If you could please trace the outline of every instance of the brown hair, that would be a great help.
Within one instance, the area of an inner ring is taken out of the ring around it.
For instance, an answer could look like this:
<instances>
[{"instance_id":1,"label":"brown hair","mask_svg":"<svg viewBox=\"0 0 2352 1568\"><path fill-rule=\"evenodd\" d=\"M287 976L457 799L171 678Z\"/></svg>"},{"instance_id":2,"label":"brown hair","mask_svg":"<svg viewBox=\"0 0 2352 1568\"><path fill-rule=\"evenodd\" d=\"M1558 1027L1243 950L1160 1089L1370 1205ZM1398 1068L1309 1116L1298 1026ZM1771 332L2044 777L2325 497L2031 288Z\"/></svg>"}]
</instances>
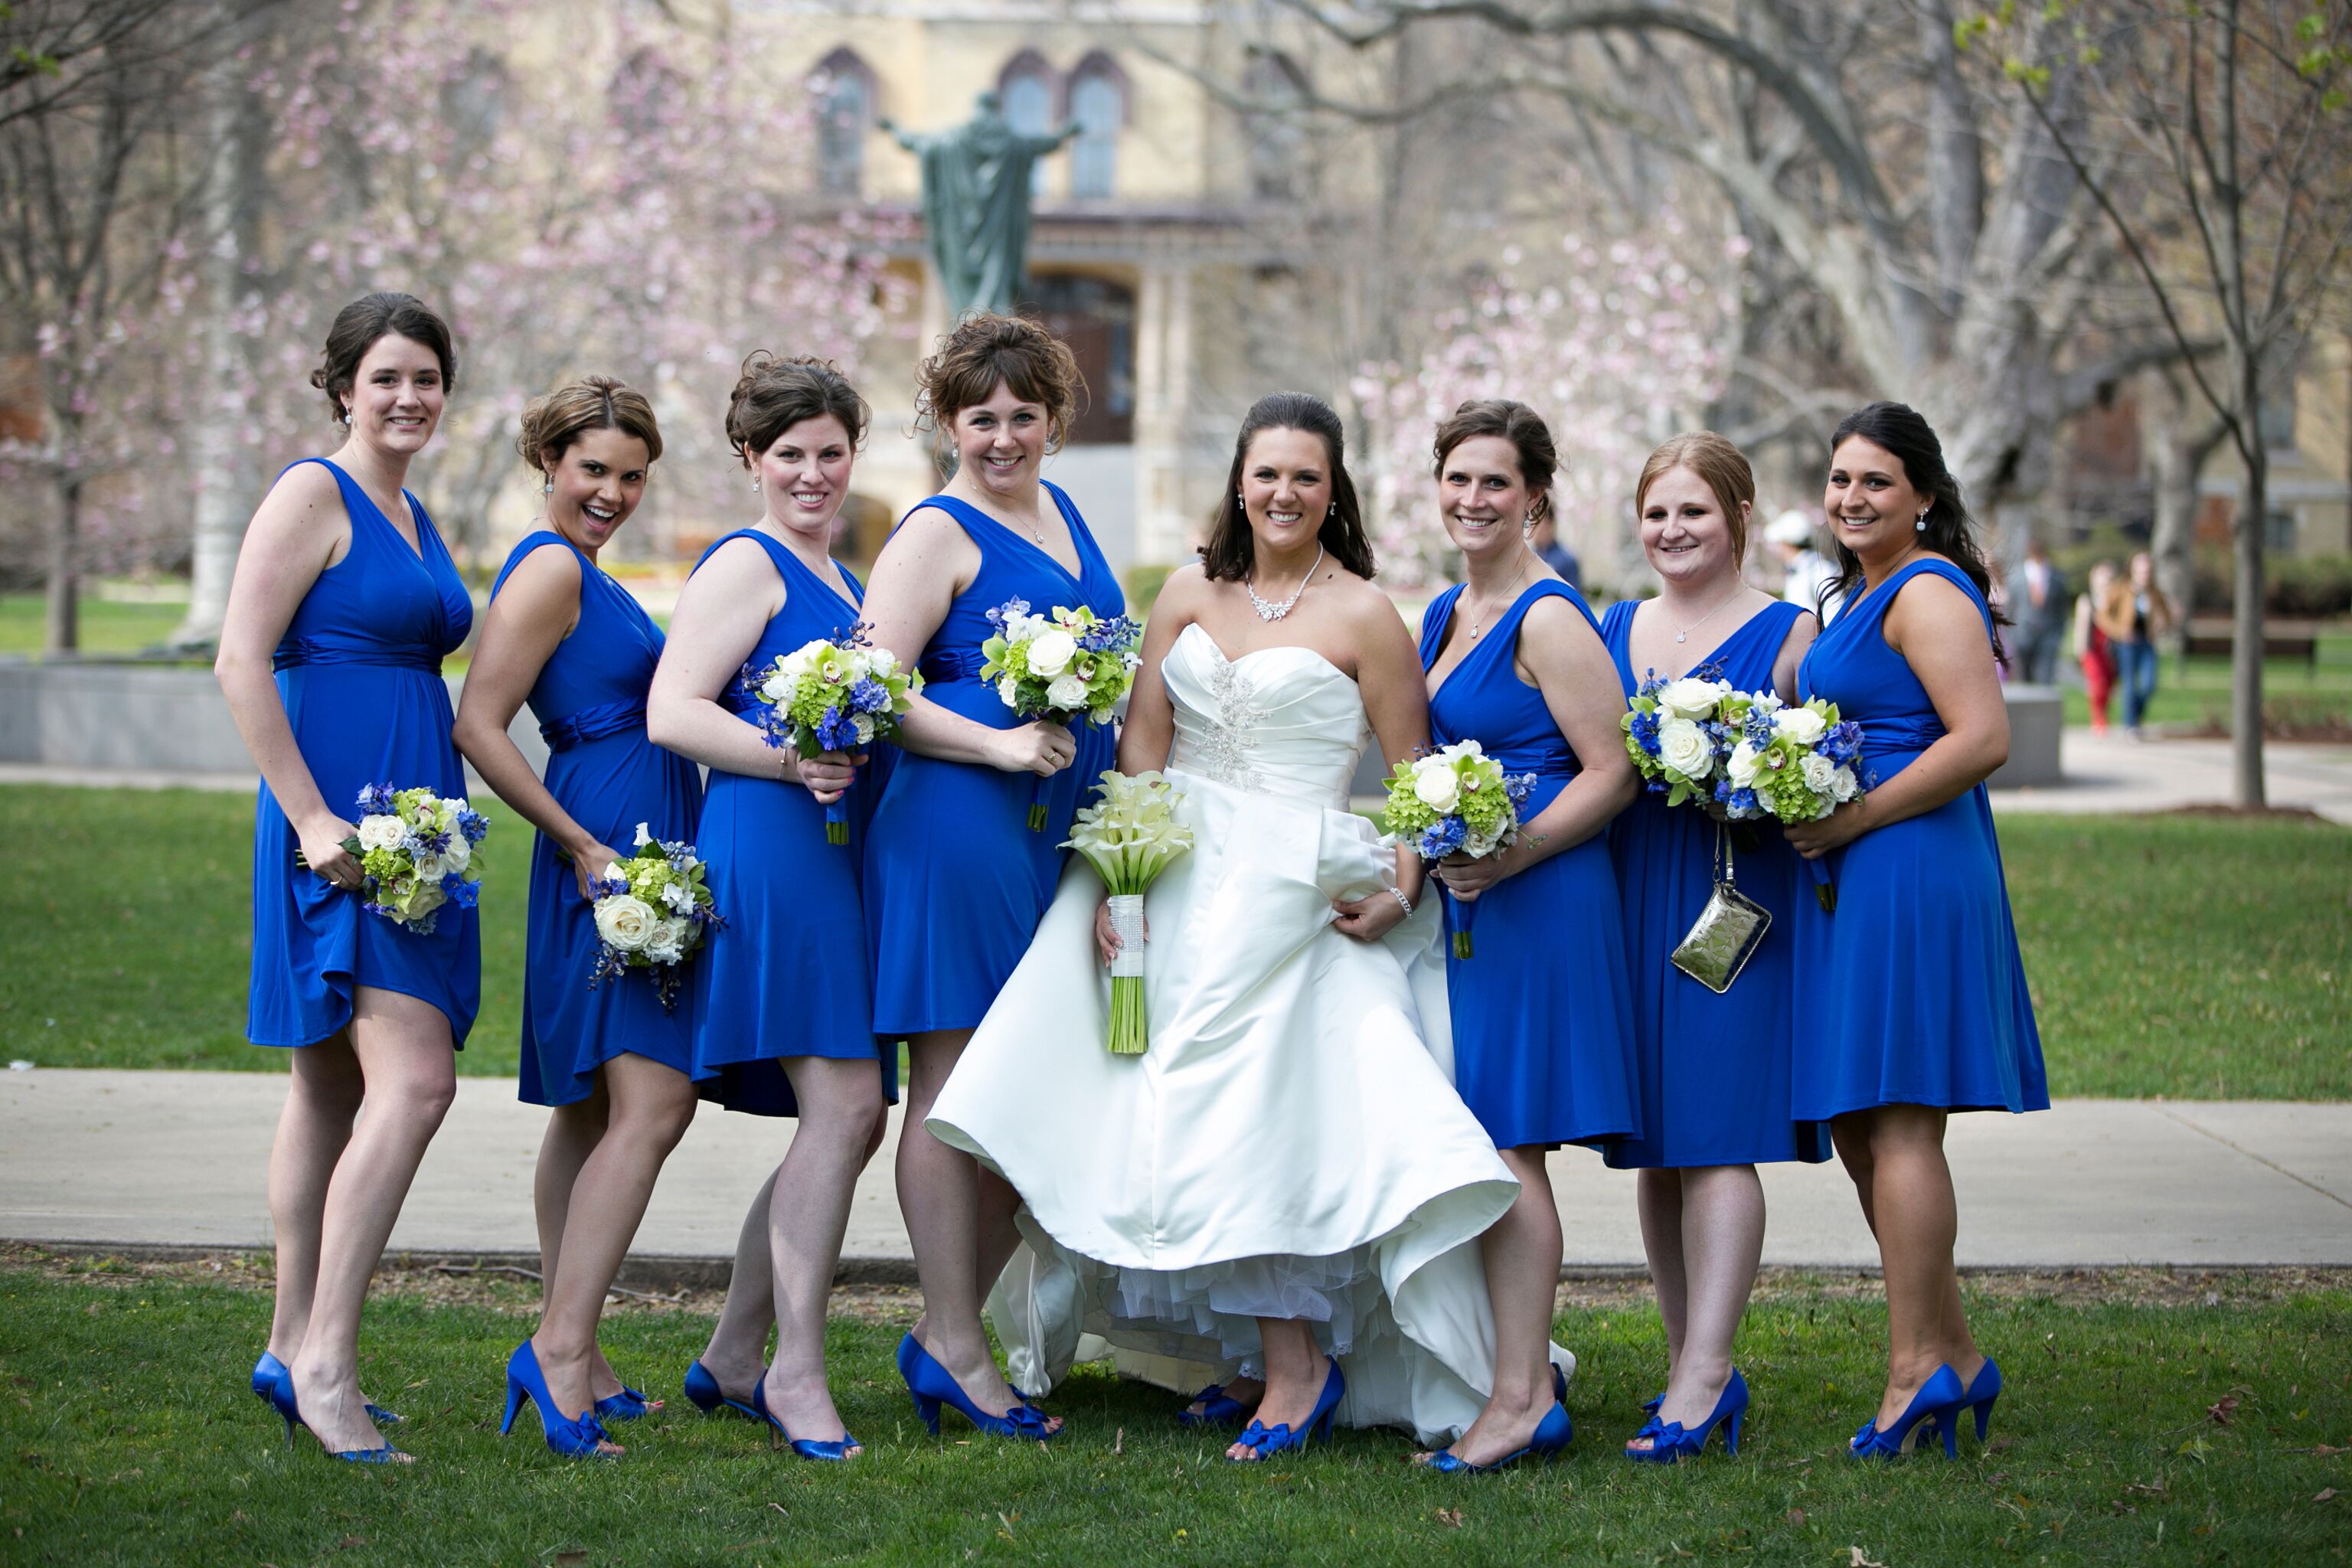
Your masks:
<instances>
[{"instance_id":1,"label":"brown hair","mask_svg":"<svg viewBox=\"0 0 2352 1568\"><path fill-rule=\"evenodd\" d=\"M1641 470L1634 496L1637 519L1645 504L1647 492L1658 479L1677 468L1687 468L1709 487L1725 516L1736 563L1744 562L1748 541L1748 511L1752 507L1757 490L1751 468L1744 455L1726 438L1714 432L1702 430L1675 436L1654 450Z\"/></svg>"},{"instance_id":2,"label":"brown hair","mask_svg":"<svg viewBox=\"0 0 2352 1568\"><path fill-rule=\"evenodd\" d=\"M1895 457L1912 487L1928 499L1929 509L1916 541L1923 548L1944 555L1958 566L1988 605L1995 626L2012 624L2003 611L1991 604L1990 572L1974 536L1974 526L1957 479L1946 463L1937 437L1927 420L1909 405L1882 399L1845 415L1835 427L1829 445L1831 458L1846 439L1858 435ZM1822 591L1823 600L1851 595L1864 578L1859 559L1841 540L1832 543L1838 572ZM1996 636L1992 647L1998 662L2006 668L2008 656Z\"/></svg>"},{"instance_id":3,"label":"brown hair","mask_svg":"<svg viewBox=\"0 0 2352 1568\"><path fill-rule=\"evenodd\" d=\"M663 446L653 409L645 395L614 377L591 374L530 401L523 411L516 447L526 463L545 474L583 435L593 430L618 430L644 442L649 463L662 456Z\"/></svg>"},{"instance_id":4,"label":"brown hair","mask_svg":"<svg viewBox=\"0 0 2352 1568\"><path fill-rule=\"evenodd\" d=\"M862 444L870 416L868 405L833 362L811 356L780 357L757 350L744 360L740 377L730 397L724 432L747 468L787 429L803 421L831 415L843 425L854 450Z\"/></svg>"},{"instance_id":5,"label":"brown hair","mask_svg":"<svg viewBox=\"0 0 2352 1568\"><path fill-rule=\"evenodd\" d=\"M983 312L968 315L940 340L937 351L918 366L917 429L943 433L961 410L985 402L1002 383L1022 400L1045 406L1048 419L1047 452L1058 451L1067 437L1086 388L1075 356L1067 345L1040 323L1025 318Z\"/></svg>"},{"instance_id":6,"label":"brown hair","mask_svg":"<svg viewBox=\"0 0 2352 1568\"><path fill-rule=\"evenodd\" d=\"M1376 574L1375 559L1364 527L1359 498L1345 464L1343 426L1335 412L1322 400L1306 393L1287 392L1266 395L1250 408L1238 434L1223 496L1210 523L1209 540L1201 553L1207 576L1213 580L1246 580L1255 564L1254 535L1238 500L1247 451L1255 436L1267 429L1295 429L1320 437L1327 450L1333 488L1332 510L1318 528L1318 541L1327 552L1353 573L1369 580Z\"/></svg>"},{"instance_id":7,"label":"brown hair","mask_svg":"<svg viewBox=\"0 0 2352 1568\"><path fill-rule=\"evenodd\" d=\"M353 390L359 367L368 351L385 336L401 336L432 350L438 361L445 392L455 390L454 357L449 329L441 318L414 296L394 290L369 293L341 309L331 324L319 366L310 374L310 384L325 393L333 420L341 424L347 412L342 399Z\"/></svg>"},{"instance_id":8,"label":"brown hair","mask_svg":"<svg viewBox=\"0 0 2352 1568\"><path fill-rule=\"evenodd\" d=\"M1491 436L1509 441L1516 448L1520 479L1539 496L1529 511L1529 523L1553 515L1551 490L1558 464L1557 448L1547 423L1528 405L1513 399L1466 400L1438 427L1433 445L1433 474L1441 474L1449 453L1467 439Z\"/></svg>"}]
</instances>

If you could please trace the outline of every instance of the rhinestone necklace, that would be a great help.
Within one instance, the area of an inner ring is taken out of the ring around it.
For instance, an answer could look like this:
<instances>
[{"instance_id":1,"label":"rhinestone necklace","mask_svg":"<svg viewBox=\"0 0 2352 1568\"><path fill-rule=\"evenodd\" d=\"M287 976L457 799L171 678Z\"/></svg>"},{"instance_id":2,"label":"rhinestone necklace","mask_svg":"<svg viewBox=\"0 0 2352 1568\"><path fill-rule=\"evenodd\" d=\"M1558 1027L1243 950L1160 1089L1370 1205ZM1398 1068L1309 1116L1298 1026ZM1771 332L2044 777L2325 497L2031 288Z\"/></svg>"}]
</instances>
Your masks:
<instances>
[{"instance_id":1,"label":"rhinestone necklace","mask_svg":"<svg viewBox=\"0 0 2352 1568\"><path fill-rule=\"evenodd\" d=\"M1325 551L1318 542L1318 554L1298 586L1290 596L1279 602L1271 602L1260 596L1245 577L1244 586L1256 614L1263 622L1271 623L1284 618L1291 610L1311 581L1325 558Z\"/></svg>"}]
</instances>

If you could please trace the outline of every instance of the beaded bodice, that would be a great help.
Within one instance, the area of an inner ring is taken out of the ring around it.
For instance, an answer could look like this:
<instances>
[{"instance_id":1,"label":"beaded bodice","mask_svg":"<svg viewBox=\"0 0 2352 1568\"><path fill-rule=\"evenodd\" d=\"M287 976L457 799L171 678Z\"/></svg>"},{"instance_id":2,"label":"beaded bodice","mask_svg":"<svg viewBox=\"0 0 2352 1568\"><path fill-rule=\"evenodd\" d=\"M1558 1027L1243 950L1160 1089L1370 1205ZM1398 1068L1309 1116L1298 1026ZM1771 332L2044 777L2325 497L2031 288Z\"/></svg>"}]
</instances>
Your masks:
<instances>
[{"instance_id":1,"label":"beaded bodice","mask_svg":"<svg viewBox=\"0 0 2352 1568\"><path fill-rule=\"evenodd\" d=\"M1181 632L1161 667L1174 710L1176 735L1169 767L1252 794L1277 795L1342 809L1370 729L1356 683L1320 654L1300 647L1265 648L1230 659L1197 623Z\"/></svg>"}]
</instances>

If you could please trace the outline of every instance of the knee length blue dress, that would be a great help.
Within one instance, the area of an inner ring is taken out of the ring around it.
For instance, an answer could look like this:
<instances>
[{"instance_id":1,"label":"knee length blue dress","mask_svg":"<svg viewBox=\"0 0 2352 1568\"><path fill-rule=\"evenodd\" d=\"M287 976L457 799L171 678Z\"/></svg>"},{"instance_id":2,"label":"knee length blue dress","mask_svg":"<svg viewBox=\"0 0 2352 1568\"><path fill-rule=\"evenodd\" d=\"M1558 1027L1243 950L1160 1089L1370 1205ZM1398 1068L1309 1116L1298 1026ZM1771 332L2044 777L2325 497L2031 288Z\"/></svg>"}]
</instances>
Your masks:
<instances>
[{"instance_id":1,"label":"knee length blue dress","mask_svg":"<svg viewBox=\"0 0 2352 1568\"><path fill-rule=\"evenodd\" d=\"M520 563L542 547L571 551L581 572L578 622L543 665L527 700L550 751L544 783L563 811L606 847L629 856L640 824L656 839L694 843L703 792L698 770L690 761L650 743L646 729L646 696L665 640L660 628L624 587L556 532L541 529L518 542L493 584L492 601ZM674 1009L666 1011L647 973L634 971L590 984L600 949L592 903L580 895L575 869L544 835L535 835L530 879L519 1097L527 1103L562 1106L588 1097L599 1066L620 1054L634 1054L685 1072L691 1064L691 987L682 987Z\"/></svg>"},{"instance_id":2,"label":"knee length blue dress","mask_svg":"<svg viewBox=\"0 0 2352 1568\"><path fill-rule=\"evenodd\" d=\"M877 1061L887 1100L897 1100L897 1053L880 1049L872 1025L872 990L860 901L860 868L882 747L848 794L848 842L828 843L824 809L801 783L712 770L700 821L698 844L722 927L697 960L692 1070L702 1096L732 1110L764 1115L797 1115L797 1106L782 1062L807 1057ZM858 622L862 586L845 570L854 598L845 599L780 542L754 529L721 538L701 560L736 538L753 540L766 552L785 586L785 603L764 628L747 661L746 671L763 671L778 658L814 640L839 640ZM740 679L720 693L720 705L740 715L761 705Z\"/></svg>"},{"instance_id":3,"label":"knee length blue dress","mask_svg":"<svg viewBox=\"0 0 2352 1568\"><path fill-rule=\"evenodd\" d=\"M1036 775L901 752L875 811L865 873L866 913L876 982L874 1026L887 1037L976 1026L1020 960L1053 898L1068 852L1060 848L1079 804L1116 758L1112 727L1080 721L1075 726L1076 761L1039 786ZM1076 508L1057 486L1046 485L1079 553L1080 572L1075 578L1038 545L957 499L936 495L921 503L952 516L980 551L982 563L971 586L955 599L919 662L929 700L992 729L1013 729L1024 722L982 678L981 643L993 633L986 613L1018 598L1038 612L1082 604L1105 618L1124 613L1124 594ZM1026 826L1033 796L1047 807L1043 832Z\"/></svg>"},{"instance_id":4,"label":"knee length blue dress","mask_svg":"<svg viewBox=\"0 0 2352 1568\"><path fill-rule=\"evenodd\" d=\"M1604 834L1596 835L1497 883L1475 901L1473 957L1446 959L1457 1091L1499 1148L1594 1142L1626 1135L1639 1125L1621 904ZM1522 816L1531 821L1581 769L1538 689L1518 679L1512 663L1521 625L1531 605L1547 597L1564 598L1591 625L1593 616L1580 595L1559 581L1533 583L1447 677L1429 703L1433 739L1438 746L1475 739L1511 773L1535 773L1538 781ZM1462 588L1442 593L1425 614L1419 651L1424 671L1436 663ZM1458 924L1465 906L1454 905L1448 923Z\"/></svg>"},{"instance_id":5,"label":"knee length blue dress","mask_svg":"<svg viewBox=\"0 0 2352 1568\"><path fill-rule=\"evenodd\" d=\"M439 665L467 638L473 618L469 593L424 507L404 490L419 542L414 550L358 484L331 462L312 458L334 475L352 529L345 557L321 572L296 610L273 657L276 684L299 749L329 810L355 820L357 796L365 786L428 787L446 796L464 796L467 778L452 740L454 714ZM257 1045L301 1047L326 1039L350 1023L356 987L372 986L430 1001L447 1016L454 1044L461 1049L479 1006L479 946L477 911L443 905L432 933L420 934L364 909L362 899L293 864L299 840L265 780L257 800L252 884L254 920L247 1035Z\"/></svg>"},{"instance_id":6,"label":"knee length blue dress","mask_svg":"<svg viewBox=\"0 0 2352 1568\"><path fill-rule=\"evenodd\" d=\"M1696 806L1667 807L1665 793L1644 790L1611 826L1609 839L1622 896L1640 1090L1641 1129L1605 1152L1609 1164L1621 1168L1682 1168L1828 1158L1827 1127L1790 1117L1790 997L1795 973L1793 913L1803 876L1793 850L1771 821L1743 825L1756 847L1735 850L1735 884L1772 916L1764 939L1727 994L1718 994L1674 967L1670 956L1702 912L1712 889L1719 828ZM1727 636L1699 667L1746 691L1771 690L1777 656L1802 606L1777 601ZM1640 688L1628 651L1636 601L1611 605L1601 629L1628 698Z\"/></svg>"},{"instance_id":7,"label":"knee length blue dress","mask_svg":"<svg viewBox=\"0 0 2352 1568\"><path fill-rule=\"evenodd\" d=\"M1932 811L1872 830L1826 857L1836 892L1834 912L1824 912L1814 899L1797 900L1791 1113L1806 1121L1889 1104L2021 1111L2049 1107L2040 1042L2021 961L1987 790L1981 784ZM1825 698L1862 727L1865 786L1882 787L1946 731L1922 684L1881 633L1885 614L1906 582L1926 574L1941 577L1967 592L1992 630L1990 610L1960 568L1934 559L1910 563L1874 591L1847 603L1811 648L1800 671L1800 696Z\"/></svg>"}]
</instances>

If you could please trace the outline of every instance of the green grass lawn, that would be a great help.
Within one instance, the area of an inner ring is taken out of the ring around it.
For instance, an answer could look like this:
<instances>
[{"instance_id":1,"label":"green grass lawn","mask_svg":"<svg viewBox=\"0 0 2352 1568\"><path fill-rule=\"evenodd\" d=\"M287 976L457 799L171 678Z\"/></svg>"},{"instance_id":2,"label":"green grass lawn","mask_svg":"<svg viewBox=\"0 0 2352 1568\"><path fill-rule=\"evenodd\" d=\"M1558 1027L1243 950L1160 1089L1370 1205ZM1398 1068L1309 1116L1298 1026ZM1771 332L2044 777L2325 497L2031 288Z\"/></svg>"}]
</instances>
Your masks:
<instances>
[{"instance_id":1,"label":"green grass lawn","mask_svg":"<svg viewBox=\"0 0 2352 1568\"><path fill-rule=\"evenodd\" d=\"M1999 827L2054 1093L2134 1097L2352 1099L2352 832L2315 821L2193 816L2105 818L2003 816ZM12 962L0 966L0 1054L53 1067L261 1068L274 1060L242 1041L248 958L251 801L237 795L0 786L0 837L17 846L17 873L0 879L0 928L11 933ZM516 1070L529 827L491 800L492 832L479 853L484 883L483 1007L460 1071L500 1076Z\"/></svg>"},{"instance_id":2,"label":"green grass lawn","mask_svg":"<svg viewBox=\"0 0 2352 1568\"><path fill-rule=\"evenodd\" d=\"M79 605L81 651L95 653L137 653L159 645L179 626L187 613L185 602L125 602L85 596ZM44 595L37 592L0 594L0 654L37 654L43 650L46 633Z\"/></svg>"},{"instance_id":3,"label":"green grass lawn","mask_svg":"<svg viewBox=\"0 0 2352 1568\"><path fill-rule=\"evenodd\" d=\"M2325 714L2342 721L2352 721L2352 634L2336 633L2320 637L2315 665L2298 659L2271 659L2264 662L2264 700L2267 711L2307 723ZM2167 726L2228 725L2230 713L2230 662L2225 657L2203 656L2185 660L2167 658L2161 662L2158 689L2147 713L2147 723ZM2091 720L2077 666L2063 661L2060 675L2068 725L2087 725ZM2110 722L2121 724L2122 701L2119 690L2109 701Z\"/></svg>"},{"instance_id":4,"label":"green grass lawn","mask_svg":"<svg viewBox=\"0 0 2352 1568\"><path fill-rule=\"evenodd\" d=\"M1739 1454L1671 1469L1630 1466L1615 1454L1664 1367L1655 1314L1630 1290L1561 1313L1554 1331L1581 1361L1569 1400L1580 1436L1559 1463L1487 1478L1447 1479L1409 1467L1401 1434L1344 1431L1333 1444L1255 1468L1225 1464L1219 1443L1177 1427L1168 1394L1084 1368L1051 1401L1070 1430L1047 1449L978 1438L950 1414L937 1440L916 1422L889 1360L915 1299L873 1291L837 1309L830 1339L835 1389L867 1455L842 1467L777 1455L751 1424L701 1417L677 1394L677 1377L708 1336L709 1303L609 1313L604 1344L618 1367L671 1403L618 1435L632 1452L609 1467L549 1456L527 1412L511 1438L498 1437L502 1362L537 1306L528 1290L476 1288L454 1299L394 1281L371 1303L362 1358L368 1390L410 1416L394 1435L421 1462L399 1470L329 1464L306 1435L284 1447L278 1422L243 1386L269 1310L257 1273L71 1265L18 1247L0 1266L0 1562L77 1563L721 1563L1036 1562L1078 1563L1748 1563L1811 1566L2140 1562L2342 1563L2352 1542L2352 1390L2341 1348L2352 1331L2352 1294L2339 1279L2218 1277L2104 1291L2020 1281L1971 1283L1971 1319L2009 1377L1990 1447L1864 1468L1841 1449L1876 1396L1884 1317L1870 1282L1769 1279L1748 1316L1738 1353L1757 1398Z\"/></svg>"}]
</instances>

